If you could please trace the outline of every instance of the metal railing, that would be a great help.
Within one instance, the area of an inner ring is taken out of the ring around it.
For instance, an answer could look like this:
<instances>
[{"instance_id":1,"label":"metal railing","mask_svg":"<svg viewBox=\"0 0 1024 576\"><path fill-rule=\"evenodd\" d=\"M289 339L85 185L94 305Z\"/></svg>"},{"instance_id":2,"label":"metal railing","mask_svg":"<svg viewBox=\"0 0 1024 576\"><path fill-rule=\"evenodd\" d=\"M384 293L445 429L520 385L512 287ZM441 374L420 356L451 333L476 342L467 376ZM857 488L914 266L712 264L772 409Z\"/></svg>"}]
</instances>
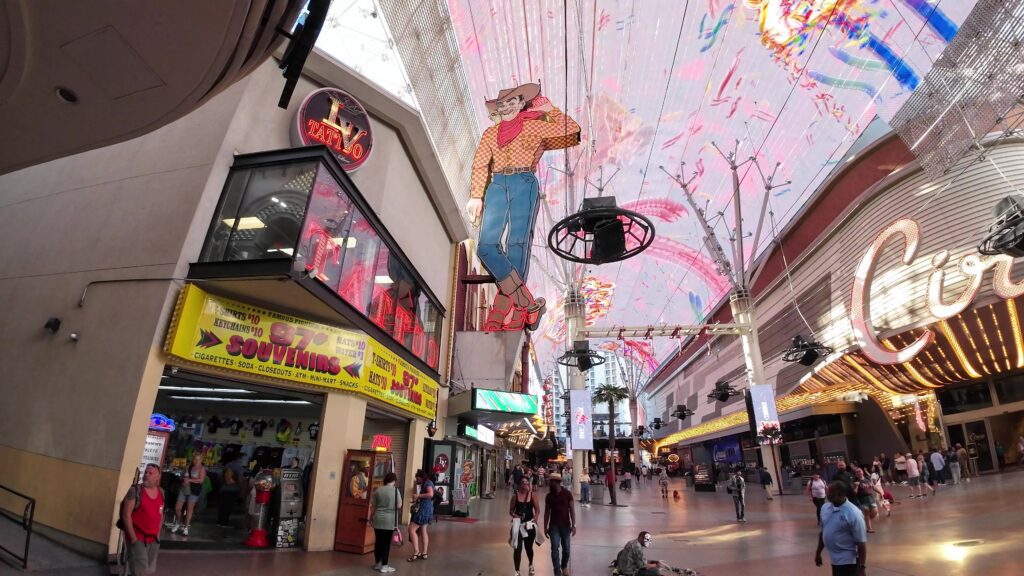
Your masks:
<instances>
[{"instance_id":1,"label":"metal railing","mask_svg":"<svg viewBox=\"0 0 1024 576\"><path fill-rule=\"evenodd\" d=\"M18 525L26 532L23 552L20 556L13 550L7 548L0 543L0 550L8 554L21 562L23 570L28 568L28 562L29 548L33 529L36 500L33 498L2 485L0 485L0 491L11 494L26 501L20 519L14 513L4 509L0 509L0 517L4 518Z\"/></svg>"}]
</instances>

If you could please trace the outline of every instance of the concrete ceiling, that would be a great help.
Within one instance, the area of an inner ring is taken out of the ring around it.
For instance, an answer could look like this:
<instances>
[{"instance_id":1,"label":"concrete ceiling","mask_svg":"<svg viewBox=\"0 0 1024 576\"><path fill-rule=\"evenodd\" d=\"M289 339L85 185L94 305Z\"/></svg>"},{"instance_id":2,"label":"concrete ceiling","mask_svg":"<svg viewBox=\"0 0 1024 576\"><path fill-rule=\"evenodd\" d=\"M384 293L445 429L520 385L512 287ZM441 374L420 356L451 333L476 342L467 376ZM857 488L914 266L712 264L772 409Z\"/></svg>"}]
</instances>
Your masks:
<instances>
[{"instance_id":1,"label":"concrete ceiling","mask_svg":"<svg viewBox=\"0 0 1024 576\"><path fill-rule=\"evenodd\" d=\"M86 3L55 0L0 0L0 169L1 174L46 161L133 138L180 118L241 78L269 57L283 38L276 29L291 29L303 4L298 0L145 0L92 0ZM71 92L73 104L57 93L61 87Z\"/></svg>"}]
</instances>

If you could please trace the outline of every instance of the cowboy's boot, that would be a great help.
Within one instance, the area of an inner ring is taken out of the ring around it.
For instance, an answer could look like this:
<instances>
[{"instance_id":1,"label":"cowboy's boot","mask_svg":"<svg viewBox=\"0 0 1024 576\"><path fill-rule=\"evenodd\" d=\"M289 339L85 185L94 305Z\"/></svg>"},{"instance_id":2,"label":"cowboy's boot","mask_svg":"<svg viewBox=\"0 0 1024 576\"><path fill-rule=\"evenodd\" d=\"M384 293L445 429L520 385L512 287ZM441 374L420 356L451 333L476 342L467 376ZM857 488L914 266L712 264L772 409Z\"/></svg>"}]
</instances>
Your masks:
<instances>
[{"instance_id":1,"label":"cowboy's boot","mask_svg":"<svg viewBox=\"0 0 1024 576\"><path fill-rule=\"evenodd\" d=\"M526 309L514 305L511 317L502 329L506 331L521 331L526 325L528 318L528 314Z\"/></svg>"},{"instance_id":2,"label":"cowboy's boot","mask_svg":"<svg viewBox=\"0 0 1024 576\"><path fill-rule=\"evenodd\" d=\"M513 270L510 275L498 283L502 291L511 296L517 308L523 308L525 313L524 325L533 332L539 326L540 320L546 310L546 301L543 297L535 299L529 289L521 279L517 271ZM512 290L511 294L508 290Z\"/></svg>"},{"instance_id":3,"label":"cowboy's boot","mask_svg":"<svg viewBox=\"0 0 1024 576\"><path fill-rule=\"evenodd\" d=\"M496 294L482 329L487 332L503 331L506 318L513 308L513 302L508 296L499 291Z\"/></svg>"}]
</instances>

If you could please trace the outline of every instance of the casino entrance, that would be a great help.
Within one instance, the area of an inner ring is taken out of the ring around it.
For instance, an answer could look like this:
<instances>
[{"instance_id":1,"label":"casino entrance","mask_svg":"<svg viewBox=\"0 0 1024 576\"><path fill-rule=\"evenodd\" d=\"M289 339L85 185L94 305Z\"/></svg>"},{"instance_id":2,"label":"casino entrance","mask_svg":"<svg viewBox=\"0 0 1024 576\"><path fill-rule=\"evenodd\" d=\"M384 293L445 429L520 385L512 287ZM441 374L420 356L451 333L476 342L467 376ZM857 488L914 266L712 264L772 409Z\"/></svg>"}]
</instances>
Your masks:
<instances>
[{"instance_id":1,"label":"casino entrance","mask_svg":"<svg viewBox=\"0 0 1024 576\"><path fill-rule=\"evenodd\" d=\"M168 366L162 376L146 442L144 462L160 464L165 495L165 526L161 540L163 548L218 549L289 548L303 546L306 511L311 500L310 483L319 435L324 398L322 394L248 383ZM191 501L195 511L185 534L183 516ZM202 481L186 486L185 478L202 476ZM203 474L193 464L195 457L200 458ZM180 499L182 516L176 516L176 504Z\"/></svg>"}]
</instances>

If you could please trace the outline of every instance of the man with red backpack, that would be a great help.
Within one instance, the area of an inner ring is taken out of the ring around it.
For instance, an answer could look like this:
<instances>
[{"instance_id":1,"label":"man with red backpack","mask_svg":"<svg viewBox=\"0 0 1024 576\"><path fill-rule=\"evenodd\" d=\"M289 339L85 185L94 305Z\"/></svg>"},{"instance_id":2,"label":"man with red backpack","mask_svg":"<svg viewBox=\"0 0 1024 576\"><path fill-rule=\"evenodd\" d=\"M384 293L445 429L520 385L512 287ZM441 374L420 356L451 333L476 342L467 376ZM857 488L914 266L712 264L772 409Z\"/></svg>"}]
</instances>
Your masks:
<instances>
[{"instance_id":1,"label":"man with red backpack","mask_svg":"<svg viewBox=\"0 0 1024 576\"><path fill-rule=\"evenodd\" d=\"M154 573L160 544L159 536L163 518L164 494L160 487L161 471L156 464L147 464L144 471L142 483L131 487L122 502L118 527L124 531L126 540L128 564L132 575L137 576Z\"/></svg>"}]
</instances>

